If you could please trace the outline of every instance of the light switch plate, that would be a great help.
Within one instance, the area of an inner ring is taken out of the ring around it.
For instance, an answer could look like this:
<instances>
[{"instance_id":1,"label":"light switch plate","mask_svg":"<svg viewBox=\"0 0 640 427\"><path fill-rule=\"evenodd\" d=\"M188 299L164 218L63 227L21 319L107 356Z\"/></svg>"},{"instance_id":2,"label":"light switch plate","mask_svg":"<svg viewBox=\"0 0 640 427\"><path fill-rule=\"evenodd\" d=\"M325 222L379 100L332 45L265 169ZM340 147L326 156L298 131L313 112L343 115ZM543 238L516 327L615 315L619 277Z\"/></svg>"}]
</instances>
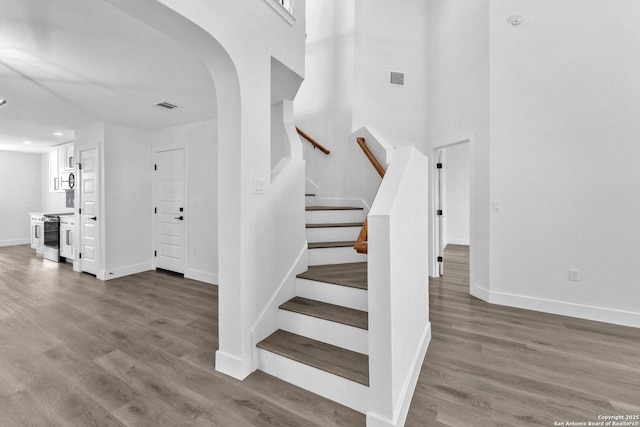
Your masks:
<instances>
[{"instance_id":1,"label":"light switch plate","mask_svg":"<svg viewBox=\"0 0 640 427\"><path fill-rule=\"evenodd\" d=\"M254 178L254 194L265 194L265 179L263 178Z\"/></svg>"}]
</instances>

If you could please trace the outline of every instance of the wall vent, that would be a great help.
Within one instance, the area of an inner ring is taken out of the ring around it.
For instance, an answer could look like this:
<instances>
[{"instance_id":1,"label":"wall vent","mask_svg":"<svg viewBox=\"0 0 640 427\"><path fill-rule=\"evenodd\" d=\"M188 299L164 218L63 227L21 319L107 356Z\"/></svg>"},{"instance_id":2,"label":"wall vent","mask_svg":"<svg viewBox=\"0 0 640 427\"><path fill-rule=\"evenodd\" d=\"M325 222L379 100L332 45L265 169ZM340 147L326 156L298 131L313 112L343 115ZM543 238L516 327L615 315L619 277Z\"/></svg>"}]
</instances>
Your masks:
<instances>
[{"instance_id":1,"label":"wall vent","mask_svg":"<svg viewBox=\"0 0 640 427\"><path fill-rule=\"evenodd\" d=\"M390 71L390 84L393 85L404 86L405 84L405 74L401 72L394 71Z\"/></svg>"},{"instance_id":2,"label":"wall vent","mask_svg":"<svg viewBox=\"0 0 640 427\"><path fill-rule=\"evenodd\" d=\"M173 109L178 108L178 106L170 103L168 102L160 102L152 105L159 108L161 108L170 110Z\"/></svg>"}]
</instances>

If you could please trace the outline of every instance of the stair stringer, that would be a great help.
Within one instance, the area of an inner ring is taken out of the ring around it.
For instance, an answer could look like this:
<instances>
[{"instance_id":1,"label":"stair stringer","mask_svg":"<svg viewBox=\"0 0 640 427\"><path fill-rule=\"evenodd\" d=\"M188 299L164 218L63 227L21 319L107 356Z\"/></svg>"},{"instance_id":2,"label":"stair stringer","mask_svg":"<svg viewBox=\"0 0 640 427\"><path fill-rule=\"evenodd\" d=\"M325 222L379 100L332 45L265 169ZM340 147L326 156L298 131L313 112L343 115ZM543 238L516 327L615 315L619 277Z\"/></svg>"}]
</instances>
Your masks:
<instances>
[{"instance_id":1,"label":"stair stringer","mask_svg":"<svg viewBox=\"0 0 640 427\"><path fill-rule=\"evenodd\" d=\"M252 326L250 333L251 338L252 358L253 358L252 371L258 369L259 362L257 349L256 345L261 341L278 329L278 316L279 306L288 300L294 297L296 292L296 275L306 271L308 264L308 252L306 240L305 243L301 249L298 256L280 285L260 314Z\"/></svg>"}]
</instances>

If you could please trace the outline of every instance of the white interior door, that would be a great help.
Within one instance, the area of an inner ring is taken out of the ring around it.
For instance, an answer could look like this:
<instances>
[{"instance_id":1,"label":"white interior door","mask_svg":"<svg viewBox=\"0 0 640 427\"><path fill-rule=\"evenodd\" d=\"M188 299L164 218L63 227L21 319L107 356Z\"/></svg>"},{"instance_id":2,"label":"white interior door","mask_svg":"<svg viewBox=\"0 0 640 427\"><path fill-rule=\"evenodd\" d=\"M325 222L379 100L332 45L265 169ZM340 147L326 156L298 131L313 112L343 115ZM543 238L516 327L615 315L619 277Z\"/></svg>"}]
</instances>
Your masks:
<instances>
[{"instance_id":1,"label":"white interior door","mask_svg":"<svg viewBox=\"0 0 640 427\"><path fill-rule=\"evenodd\" d=\"M80 224L80 238L81 270L85 272L97 275L99 264L98 260L100 240L98 216L99 210L99 184L98 180L99 174L99 169L98 149L92 149L80 151L80 199L81 203Z\"/></svg>"},{"instance_id":2,"label":"white interior door","mask_svg":"<svg viewBox=\"0 0 640 427\"><path fill-rule=\"evenodd\" d=\"M185 224L186 220L185 203L185 159L184 148L156 152L155 159L155 216L156 267L184 274L185 256Z\"/></svg>"}]
</instances>

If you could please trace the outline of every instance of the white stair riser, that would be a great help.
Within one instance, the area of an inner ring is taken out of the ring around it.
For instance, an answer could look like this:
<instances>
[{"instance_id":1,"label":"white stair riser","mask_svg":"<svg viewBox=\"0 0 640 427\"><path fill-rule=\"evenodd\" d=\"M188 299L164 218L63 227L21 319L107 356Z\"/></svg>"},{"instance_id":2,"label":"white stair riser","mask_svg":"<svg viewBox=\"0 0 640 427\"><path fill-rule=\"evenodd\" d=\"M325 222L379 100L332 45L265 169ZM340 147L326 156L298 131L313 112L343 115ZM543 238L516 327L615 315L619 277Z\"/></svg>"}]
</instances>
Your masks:
<instances>
[{"instance_id":1,"label":"white stair riser","mask_svg":"<svg viewBox=\"0 0 640 427\"><path fill-rule=\"evenodd\" d=\"M340 247L338 248L326 248L308 249L309 256L308 263L310 265L337 264L341 263L362 262L368 261L366 254L358 254L353 247Z\"/></svg>"},{"instance_id":2,"label":"white stair riser","mask_svg":"<svg viewBox=\"0 0 640 427\"><path fill-rule=\"evenodd\" d=\"M316 196L305 196L305 205L307 206L311 206L315 205L316 200Z\"/></svg>"},{"instance_id":3,"label":"white stair riser","mask_svg":"<svg viewBox=\"0 0 640 427\"><path fill-rule=\"evenodd\" d=\"M356 241L361 228L362 227L325 227L321 228L306 228L306 237L308 242L324 242L347 241Z\"/></svg>"},{"instance_id":4,"label":"white stair riser","mask_svg":"<svg viewBox=\"0 0 640 427\"><path fill-rule=\"evenodd\" d=\"M368 331L363 329L289 311L280 309L278 312L278 324L280 329L339 347L363 354L368 354Z\"/></svg>"},{"instance_id":5,"label":"white stair riser","mask_svg":"<svg viewBox=\"0 0 640 427\"><path fill-rule=\"evenodd\" d=\"M363 222L364 214L362 210L330 210L324 211L306 211L306 224L333 223L358 222Z\"/></svg>"},{"instance_id":6,"label":"white stair riser","mask_svg":"<svg viewBox=\"0 0 640 427\"><path fill-rule=\"evenodd\" d=\"M368 409L368 403L369 387L363 385L324 371L256 347L258 362L258 369L292 384L329 399L362 413L366 413Z\"/></svg>"},{"instance_id":7,"label":"white stair riser","mask_svg":"<svg viewBox=\"0 0 640 427\"><path fill-rule=\"evenodd\" d=\"M296 295L301 297L346 307L364 311L368 311L368 295L366 290L332 284L311 280L296 278Z\"/></svg>"}]
</instances>

